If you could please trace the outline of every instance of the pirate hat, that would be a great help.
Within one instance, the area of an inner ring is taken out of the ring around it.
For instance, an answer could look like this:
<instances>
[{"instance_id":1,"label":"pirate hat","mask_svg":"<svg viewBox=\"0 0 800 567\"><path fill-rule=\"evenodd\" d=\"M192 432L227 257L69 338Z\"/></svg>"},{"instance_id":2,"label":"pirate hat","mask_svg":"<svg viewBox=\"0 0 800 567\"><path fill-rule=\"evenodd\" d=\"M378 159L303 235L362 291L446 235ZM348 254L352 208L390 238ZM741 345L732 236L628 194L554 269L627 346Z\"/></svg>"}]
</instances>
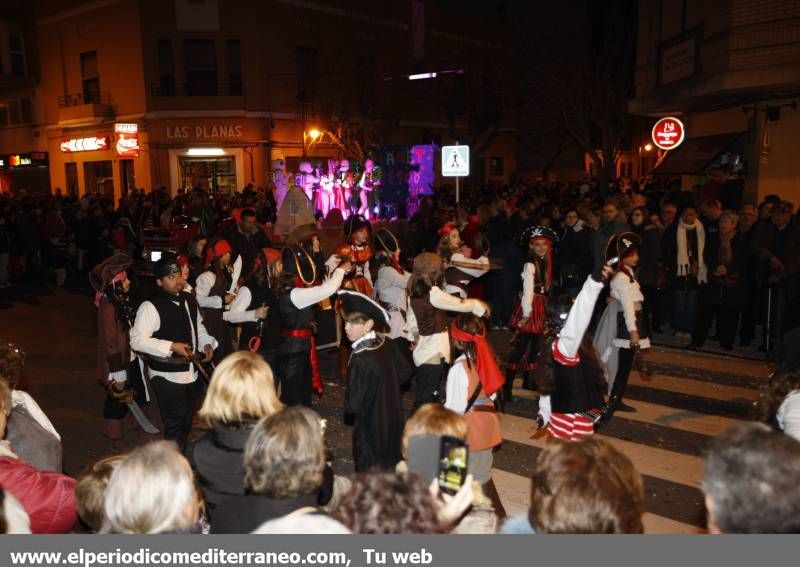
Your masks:
<instances>
[{"instance_id":1,"label":"pirate hat","mask_svg":"<svg viewBox=\"0 0 800 567\"><path fill-rule=\"evenodd\" d=\"M316 279L316 267L313 260L307 252L301 247L297 245L283 247L282 253L283 269L287 272L297 276L307 285L311 285Z\"/></svg>"},{"instance_id":2,"label":"pirate hat","mask_svg":"<svg viewBox=\"0 0 800 567\"><path fill-rule=\"evenodd\" d=\"M349 238L352 235L364 228L371 231L371 224L361 215L353 214L344 222L343 229L344 235Z\"/></svg>"},{"instance_id":3,"label":"pirate hat","mask_svg":"<svg viewBox=\"0 0 800 567\"><path fill-rule=\"evenodd\" d=\"M521 243L527 245L532 240L542 238L546 239L550 241L551 246L555 245L558 241L558 236L551 228L537 225L529 227L522 232Z\"/></svg>"},{"instance_id":4,"label":"pirate hat","mask_svg":"<svg viewBox=\"0 0 800 567\"><path fill-rule=\"evenodd\" d=\"M344 316L354 313L360 313L373 321L376 328L388 328L390 321L390 317L388 312L376 302L364 294L355 291L342 289L337 292L341 310Z\"/></svg>"},{"instance_id":5,"label":"pirate hat","mask_svg":"<svg viewBox=\"0 0 800 567\"><path fill-rule=\"evenodd\" d=\"M289 235L286 240L286 245L301 244L311 239L315 236L319 236L319 230L315 223L308 223L296 227Z\"/></svg>"},{"instance_id":6,"label":"pirate hat","mask_svg":"<svg viewBox=\"0 0 800 567\"><path fill-rule=\"evenodd\" d=\"M392 253L397 252L400 248L398 240L392 232L385 228L381 227L376 230L375 237L375 246L380 250L384 250L387 252Z\"/></svg>"},{"instance_id":7,"label":"pirate hat","mask_svg":"<svg viewBox=\"0 0 800 567\"><path fill-rule=\"evenodd\" d=\"M619 234L612 236L607 245L605 255L605 261L607 262L613 258L617 257L620 261L641 247L641 237L635 233L629 232L624 232Z\"/></svg>"},{"instance_id":8,"label":"pirate hat","mask_svg":"<svg viewBox=\"0 0 800 567\"><path fill-rule=\"evenodd\" d=\"M118 253L99 264L90 272L89 279L92 286L96 292L102 292L106 287L118 274L128 269L133 263L133 259L126 254Z\"/></svg>"}]
</instances>

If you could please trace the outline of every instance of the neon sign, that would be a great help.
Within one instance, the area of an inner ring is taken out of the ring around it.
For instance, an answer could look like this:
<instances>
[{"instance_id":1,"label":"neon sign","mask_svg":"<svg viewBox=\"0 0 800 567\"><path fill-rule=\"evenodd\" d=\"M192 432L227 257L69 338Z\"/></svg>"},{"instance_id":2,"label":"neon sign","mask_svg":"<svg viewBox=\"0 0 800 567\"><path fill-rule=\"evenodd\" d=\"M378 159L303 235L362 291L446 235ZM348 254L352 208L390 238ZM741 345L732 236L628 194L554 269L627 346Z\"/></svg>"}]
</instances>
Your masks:
<instances>
[{"instance_id":1,"label":"neon sign","mask_svg":"<svg viewBox=\"0 0 800 567\"><path fill-rule=\"evenodd\" d=\"M109 149L110 136L103 136L99 137L92 137L68 139L61 142L60 147L61 151L65 153L69 153L87 151L93 151Z\"/></svg>"}]
</instances>

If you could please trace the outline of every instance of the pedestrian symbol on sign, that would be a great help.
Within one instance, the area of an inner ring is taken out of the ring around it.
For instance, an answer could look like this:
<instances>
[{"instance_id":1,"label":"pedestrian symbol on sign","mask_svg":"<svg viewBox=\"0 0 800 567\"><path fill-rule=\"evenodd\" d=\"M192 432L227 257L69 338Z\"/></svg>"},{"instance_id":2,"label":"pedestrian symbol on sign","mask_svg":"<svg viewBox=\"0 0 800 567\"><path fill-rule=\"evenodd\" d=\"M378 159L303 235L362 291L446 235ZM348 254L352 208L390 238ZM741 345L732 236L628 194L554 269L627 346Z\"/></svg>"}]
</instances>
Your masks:
<instances>
[{"instance_id":1,"label":"pedestrian symbol on sign","mask_svg":"<svg viewBox=\"0 0 800 567\"><path fill-rule=\"evenodd\" d=\"M459 146L442 146L442 175L446 177L465 177L469 175L469 146L457 145Z\"/></svg>"}]
</instances>

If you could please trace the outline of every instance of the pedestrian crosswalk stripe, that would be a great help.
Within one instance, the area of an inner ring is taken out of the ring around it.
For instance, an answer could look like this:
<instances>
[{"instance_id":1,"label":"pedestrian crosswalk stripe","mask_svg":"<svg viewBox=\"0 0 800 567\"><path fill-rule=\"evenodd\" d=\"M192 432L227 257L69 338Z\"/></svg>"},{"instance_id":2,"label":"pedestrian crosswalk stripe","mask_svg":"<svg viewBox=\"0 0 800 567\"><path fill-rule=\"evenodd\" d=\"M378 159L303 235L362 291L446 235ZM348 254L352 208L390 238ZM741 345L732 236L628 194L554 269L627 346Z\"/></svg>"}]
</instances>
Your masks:
<instances>
[{"instance_id":1,"label":"pedestrian crosswalk stripe","mask_svg":"<svg viewBox=\"0 0 800 567\"><path fill-rule=\"evenodd\" d=\"M639 372L633 371L630 376L629 384L693 395L724 401L735 400L758 400L759 392L753 389L705 382L681 377L677 377L661 374L654 374L648 377Z\"/></svg>"}]
</instances>

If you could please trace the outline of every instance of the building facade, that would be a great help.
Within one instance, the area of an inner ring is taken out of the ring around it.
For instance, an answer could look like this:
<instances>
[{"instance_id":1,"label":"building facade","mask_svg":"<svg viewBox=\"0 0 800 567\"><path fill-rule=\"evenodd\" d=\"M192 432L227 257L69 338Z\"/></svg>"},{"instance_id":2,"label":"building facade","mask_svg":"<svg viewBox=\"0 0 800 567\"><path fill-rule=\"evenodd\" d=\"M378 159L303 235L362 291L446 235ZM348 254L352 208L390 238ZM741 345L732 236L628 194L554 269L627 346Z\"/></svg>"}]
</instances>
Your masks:
<instances>
[{"instance_id":1,"label":"building facade","mask_svg":"<svg viewBox=\"0 0 800 567\"><path fill-rule=\"evenodd\" d=\"M800 95L800 3L790 0L733 0L726 2L671 2L660 0L640 0L636 81L636 97L629 106L630 112L655 122L658 117L672 115L680 117L686 128L686 142L657 164L653 172L681 176L685 185L703 184L710 176L737 177L743 179L745 201L754 202L769 194L777 194L796 203L800 201L800 161L796 157L796 149L800 143L800 109L796 106ZM650 141L648 128L643 127L635 143L641 148Z\"/></svg>"},{"instance_id":2,"label":"building facade","mask_svg":"<svg viewBox=\"0 0 800 567\"><path fill-rule=\"evenodd\" d=\"M0 45L10 46L2 55L3 82L0 86L0 154L24 156L28 167L40 172L35 184L17 170L4 178L8 187L57 190L78 195L98 191L120 197L135 187L149 189L165 186L172 192L199 186L210 191L230 193L247 185L265 186L272 180L273 160L283 159L292 172L303 158L310 158L324 166L326 158L364 158L352 154L358 140L392 148L474 141L482 150L473 157L473 180L506 182L516 168L513 134L506 116L489 126L475 126L462 91L477 60L487 65L504 55L502 25L478 27L470 14L447 18L447 7L415 0L382 3L287 0L221 2L217 0L96 0L84 2L37 0L15 21L0 21ZM439 78L409 82L409 74L439 71ZM326 133L345 133L344 138L335 140ZM20 68L20 49L26 59Z\"/></svg>"}]
</instances>

